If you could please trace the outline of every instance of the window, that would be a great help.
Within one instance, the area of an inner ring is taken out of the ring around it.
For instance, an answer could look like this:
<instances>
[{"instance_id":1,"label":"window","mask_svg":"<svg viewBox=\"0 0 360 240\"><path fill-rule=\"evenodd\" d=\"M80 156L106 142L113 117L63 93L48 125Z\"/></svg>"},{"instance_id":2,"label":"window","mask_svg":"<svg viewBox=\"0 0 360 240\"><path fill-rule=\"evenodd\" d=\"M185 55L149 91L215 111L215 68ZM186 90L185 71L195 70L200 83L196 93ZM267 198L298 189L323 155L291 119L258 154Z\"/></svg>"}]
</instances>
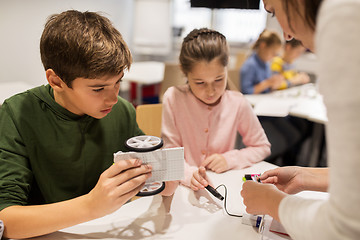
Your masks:
<instances>
[{"instance_id":1,"label":"window","mask_svg":"<svg viewBox=\"0 0 360 240\"><path fill-rule=\"evenodd\" d=\"M230 43L248 43L256 40L265 27L266 25L267 14L261 0L260 9L258 10L226 9L213 9L215 10L204 8L190 8L190 0L174 0L174 12L173 25L174 27L183 29L182 38L195 28L208 27L216 30L225 35Z\"/></svg>"}]
</instances>

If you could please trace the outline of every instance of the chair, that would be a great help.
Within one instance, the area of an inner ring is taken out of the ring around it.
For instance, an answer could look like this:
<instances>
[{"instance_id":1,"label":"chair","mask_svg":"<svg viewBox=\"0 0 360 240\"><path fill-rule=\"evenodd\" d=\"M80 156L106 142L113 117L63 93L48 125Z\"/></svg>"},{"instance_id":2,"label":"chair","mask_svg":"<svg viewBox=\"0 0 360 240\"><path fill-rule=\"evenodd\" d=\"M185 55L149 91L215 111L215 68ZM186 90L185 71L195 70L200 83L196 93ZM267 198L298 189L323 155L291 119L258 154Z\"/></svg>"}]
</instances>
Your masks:
<instances>
[{"instance_id":1,"label":"chair","mask_svg":"<svg viewBox=\"0 0 360 240\"><path fill-rule=\"evenodd\" d=\"M240 69L241 68L243 64L251 53L245 52L239 52L236 54L236 58L235 67L236 69Z\"/></svg>"},{"instance_id":2,"label":"chair","mask_svg":"<svg viewBox=\"0 0 360 240\"><path fill-rule=\"evenodd\" d=\"M159 104L150 104L138 105L136 108L136 120L140 128L147 135L155 136L160 137L161 135L162 110L162 105L161 103Z\"/></svg>"},{"instance_id":3,"label":"chair","mask_svg":"<svg viewBox=\"0 0 360 240\"><path fill-rule=\"evenodd\" d=\"M241 91L240 86L240 69L236 68L232 69L228 69L228 86L230 90L237 91Z\"/></svg>"},{"instance_id":4,"label":"chair","mask_svg":"<svg viewBox=\"0 0 360 240\"><path fill-rule=\"evenodd\" d=\"M165 66L164 73L164 77L162 82L161 83L160 88L159 101L162 102L163 96L165 92L169 87L174 86L182 85L186 83L186 81L182 72L180 68L179 64L171 63L166 63Z\"/></svg>"}]
</instances>

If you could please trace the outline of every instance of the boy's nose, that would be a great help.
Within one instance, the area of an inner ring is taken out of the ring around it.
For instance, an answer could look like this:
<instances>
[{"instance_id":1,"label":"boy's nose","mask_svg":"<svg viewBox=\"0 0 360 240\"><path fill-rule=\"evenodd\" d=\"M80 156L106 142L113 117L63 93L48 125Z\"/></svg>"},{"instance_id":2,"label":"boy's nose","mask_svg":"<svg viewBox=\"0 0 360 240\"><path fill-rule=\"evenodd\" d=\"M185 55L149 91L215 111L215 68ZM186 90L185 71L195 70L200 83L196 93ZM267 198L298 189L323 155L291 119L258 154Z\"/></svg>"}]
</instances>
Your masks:
<instances>
[{"instance_id":1,"label":"boy's nose","mask_svg":"<svg viewBox=\"0 0 360 240\"><path fill-rule=\"evenodd\" d=\"M118 91L116 91L112 92L113 93L107 95L106 102L106 104L111 105L113 105L117 103L118 99Z\"/></svg>"}]
</instances>

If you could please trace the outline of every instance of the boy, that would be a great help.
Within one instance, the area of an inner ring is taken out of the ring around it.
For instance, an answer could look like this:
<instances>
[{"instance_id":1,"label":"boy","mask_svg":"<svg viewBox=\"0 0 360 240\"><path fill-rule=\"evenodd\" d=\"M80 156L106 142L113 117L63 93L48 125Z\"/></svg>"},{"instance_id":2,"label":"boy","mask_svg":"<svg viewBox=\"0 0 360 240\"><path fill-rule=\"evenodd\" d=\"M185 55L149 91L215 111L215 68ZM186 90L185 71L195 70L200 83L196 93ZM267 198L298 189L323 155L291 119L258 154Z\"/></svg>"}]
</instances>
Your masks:
<instances>
[{"instance_id":1,"label":"boy","mask_svg":"<svg viewBox=\"0 0 360 240\"><path fill-rule=\"evenodd\" d=\"M284 76L285 80L279 89L284 89L296 85L304 84L310 82L310 77L306 73L300 72L300 73L295 70L294 61L304 53L306 49L301 43L301 42L295 39L285 42L283 55L281 56L274 57L271 64L271 69L273 74L281 74Z\"/></svg>"},{"instance_id":2,"label":"boy","mask_svg":"<svg viewBox=\"0 0 360 240\"><path fill-rule=\"evenodd\" d=\"M113 154L119 150L126 151L124 144L126 139L143 133L136 124L135 111L131 104L117 96L124 69L131 67L131 54L121 35L106 18L91 12L81 12L70 10L50 17L45 26L40 43L41 58L45 69L48 85L35 88L14 96L5 101L0 111L0 217L5 227L4 236L8 238L26 238L45 234L108 214L116 210L136 194L151 175L151 166L141 165L140 160L130 159L113 165Z\"/></svg>"}]
</instances>

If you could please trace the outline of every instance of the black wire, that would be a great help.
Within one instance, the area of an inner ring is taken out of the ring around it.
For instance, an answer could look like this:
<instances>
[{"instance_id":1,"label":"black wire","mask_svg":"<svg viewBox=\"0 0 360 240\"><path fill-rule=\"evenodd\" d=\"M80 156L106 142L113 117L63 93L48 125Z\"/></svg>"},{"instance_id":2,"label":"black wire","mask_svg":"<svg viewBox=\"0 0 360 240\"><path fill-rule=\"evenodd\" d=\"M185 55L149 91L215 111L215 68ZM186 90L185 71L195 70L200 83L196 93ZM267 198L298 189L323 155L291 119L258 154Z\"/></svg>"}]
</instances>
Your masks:
<instances>
[{"instance_id":1,"label":"black wire","mask_svg":"<svg viewBox=\"0 0 360 240\"><path fill-rule=\"evenodd\" d=\"M227 187L223 184L219 185L217 188L216 186L216 190L220 187L224 187L225 191L224 202L224 208L226 212L229 216L236 217L243 217L243 215L240 215L229 213L226 206L227 204Z\"/></svg>"}]
</instances>

